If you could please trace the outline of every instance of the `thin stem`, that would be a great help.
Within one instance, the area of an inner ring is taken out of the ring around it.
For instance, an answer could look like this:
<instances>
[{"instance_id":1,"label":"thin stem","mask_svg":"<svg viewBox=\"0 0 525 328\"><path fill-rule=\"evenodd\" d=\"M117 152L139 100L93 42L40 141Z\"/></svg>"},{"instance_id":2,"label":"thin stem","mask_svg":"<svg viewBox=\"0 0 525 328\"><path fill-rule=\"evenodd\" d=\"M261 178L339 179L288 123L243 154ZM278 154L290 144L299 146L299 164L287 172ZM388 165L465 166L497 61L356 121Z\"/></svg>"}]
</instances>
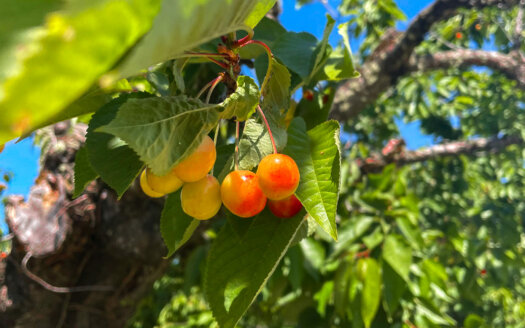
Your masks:
<instances>
[{"instance_id":1,"label":"thin stem","mask_svg":"<svg viewBox=\"0 0 525 328\"><path fill-rule=\"evenodd\" d=\"M274 153L275 154L277 154L277 150L276 146L271 129L267 120L264 113L261 108L259 104L257 107L257 109L263 120L266 126L269 136L271 140Z\"/></svg>"},{"instance_id":2,"label":"thin stem","mask_svg":"<svg viewBox=\"0 0 525 328\"><path fill-rule=\"evenodd\" d=\"M214 137L214 144L216 148L218 138L219 130L220 130L220 126L222 121L220 119L216 127ZM213 166L210 174L213 175L214 173L214 167L216 166Z\"/></svg>"},{"instance_id":3,"label":"thin stem","mask_svg":"<svg viewBox=\"0 0 525 328\"><path fill-rule=\"evenodd\" d=\"M209 103L211 96L215 88L218 84L220 82L223 80L223 75L219 75L216 79L213 80L207 95L205 102L207 104Z\"/></svg>"},{"instance_id":4,"label":"thin stem","mask_svg":"<svg viewBox=\"0 0 525 328\"><path fill-rule=\"evenodd\" d=\"M211 81L206 84L198 93L196 97L196 98L200 98L204 92L214 84L217 79L221 78L221 76L218 76L218 77Z\"/></svg>"},{"instance_id":5,"label":"thin stem","mask_svg":"<svg viewBox=\"0 0 525 328\"><path fill-rule=\"evenodd\" d=\"M270 75L272 68L272 63L273 55L270 48L263 42L256 40L250 40L239 46L243 47L249 44L256 44L262 46L265 50L267 54L268 58L268 66L266 75L261 86L261 94L264 96L266 84L267 84L270 77Z\"/></svg>"},{"instance_id":6,"label":"thin stem","mask_svg":"<svg viewBox=\"0 0 525 328\"><path fill-rule=\"evenodd\" d=\"M236 129L235 146L234 161L235 166L235 170L238 170L239 168L239 133L240 125L239 121L236 121Z\"/></svg>"},{"instance_id":7,"label":"thin stem","mask_svg":"<svg viewBox=\"0 0 525 328\"><path fill-rule=\"evenodd\" d=\"M228 69L229 67L229 65L225 63L220 62L211 57L205 57L209 60L218 65L224 69Z\"/></svg>"},{"instance_id":8,"label":"thin stem","mask_svg":"<svg viewBox=\"0 0 525 328\"><path fill-rule=\"evenodd\" d=\"M248 34L248 35L240 39L233 42L232 47L232 48L236 48L241 47L246 43L252 39L254 35L254 30L248 27L245 27L244 29Z\"/></svg>"}]
</instances>

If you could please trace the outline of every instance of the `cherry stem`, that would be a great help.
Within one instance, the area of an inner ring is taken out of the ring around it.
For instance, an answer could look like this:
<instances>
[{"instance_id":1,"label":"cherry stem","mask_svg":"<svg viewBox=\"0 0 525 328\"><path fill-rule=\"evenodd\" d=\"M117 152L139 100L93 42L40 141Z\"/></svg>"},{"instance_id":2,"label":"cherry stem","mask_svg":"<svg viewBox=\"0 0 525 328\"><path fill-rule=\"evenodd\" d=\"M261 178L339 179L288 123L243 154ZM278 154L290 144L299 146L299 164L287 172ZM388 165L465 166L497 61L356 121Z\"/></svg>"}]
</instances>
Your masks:
<instances>
[{"instance_id":1,"label":"cherry stem","mask_svg":"<svg viewBox=\"0 0 525 328\"><path fill-rule=\"evenodd\" d=\"M218 84L220 82L223 80L223 76L222 74L218 76L218 77L211 81L210 89L209 89L205 102L207 104L209 103L211 96L215 88Z\"/></svg>"},{"instance_id":2,"label":"cherry stem","mask_svg":"<svg viewBox=\"0 0 525 328\"><path fill-rule=\"evenodd\" d=\"M253 39L254 33L253 29L247 27L246 26L245 31L249 34L244 37L238 40L236 40L232 43L231 47L233 48L237 48L241 47L247 43L249 41Z\"/></svg>"},{"instance_id":3,"label":"cherry stem","mask_svg":"<svg viewBox=\"0 0 525 328\"><path fill-rule=\"evenodd\" d=\"M214 145L216 146L217 144L218 136L220 128L221 122L221 120L219 120L216 127L214 137ZM214 165L211 170L211 173L209 174L213 175L214 173L214 169L215 165Z\"/></svg>"},{"instance_id":4,"label":"cherry stem","mask_svg":"<svg viewBox=\"0 0 525 328\"><path fill-rule=\"evenodd\" d=\"M256 40L249 40L240 45L240 47L243 47L249 44L256 44L263 47L265 50L267 54L268 58L268 66L266 75L261 86L261 94L264 96L266 84L267 84L269 79L272 68L272 61L273 55L270 48L263 42Z\"/></svg>"},{"instance_id":5,"label":"cherry stem","mask_svg":"<svg viewBox=\"0 0 525 328\"><path fill-rule=\"evenodd\" d=\"M235 154L234 158L235 166L235 170L238 170L239 168L239 133L240 125L239 121L236 121L236 129L235 148Z\"/></svg>"},{"instance_id":6,"label":"cherry stem","mask_svg":"<svg viewBox=\"0 0 525 328\"><path fill-rule=\"evenodd\" d=\"M200 90L196 96L196 98L200 98L203 93L215 83L216 83L216 80L221 79L222 79L222 76L219 76L213 80L209 82Z\"/></svg>"},{"instance_id":7,"label":"cherry stem","mask_svg":"<svg viewBox=\"0 0 525 328\"><path fill-rule=\"evenodd\" d=\"M260 106L259 104L257 107L257 109L263 120L266 126L269 136L271 140L274 154L276 154L278 153L271 129L263 111Z\"/></svg>"},{"instance_id":8,"label":"cherry stem","mask_svg":"<svg viewBox=\"0 0 525 328\"><path fill-rule=\"evenodd\" d=\"M205 57L209 60L218 65L224 69L229 69L229 65L225 63L220 62L211 57Z\"/></svg>"}]
</instances>

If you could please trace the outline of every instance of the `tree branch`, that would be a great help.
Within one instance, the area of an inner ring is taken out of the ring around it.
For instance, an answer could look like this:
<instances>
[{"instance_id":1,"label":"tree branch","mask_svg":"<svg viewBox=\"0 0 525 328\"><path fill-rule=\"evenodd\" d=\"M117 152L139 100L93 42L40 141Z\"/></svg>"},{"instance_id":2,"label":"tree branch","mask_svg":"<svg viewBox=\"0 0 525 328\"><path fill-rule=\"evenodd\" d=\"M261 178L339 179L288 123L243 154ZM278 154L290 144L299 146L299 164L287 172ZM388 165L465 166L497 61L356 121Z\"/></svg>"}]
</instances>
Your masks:
<instances>
[{"instance_id":1,"label":"tree branch","mask_svg":"<svg viewBox=\"0 0 525 328\"><path fill-rule=\"evenodd\" d=\"M439 52L431 55L412 57L409 63L408 72L425 71L455 67L476 66L485 66L502 73L508 78L512 80L516 80L521 88L525 88L525 63L521 60L520 56L507 55L499 52L478 50L460 49L456 50Z\"/></svg>"},{"instance_id":2,"label":"tree branch","mask_svg":"<svg viewBox=\"0 0 525 328\"><path fill-rule=\"evenodd\" d=\"M483 153L496 153L503 152L509 145L523 145L525 142L521 136L515 135L510 135L499 138L495 136L488 138L481 138L473 140L451 142L437 145L413 151L405 151L390 157L372 157L364 161L359 160L358 163L362 173L368 173L379 172L387 165L394 163L398 166L402 166L414 163L446 157L456 157L462 155L474 156Z\"/></svg>"},{"instance_id":3,"label":"tree branch","mask_svg":"<svg viewBox=\"0 0 525 328\"><path fill-rule=\"evenodd\" d=\"M362 75L358 78L349 80L339 87L335 96L331 114L332 117L341 121L345 121L356 116L367 106L372 103L385 91L392 86L401 77L409 73L409 63L415 47L421 43L433 24L437 22L448 18L455 14L458 8L480 8L490 6L508 6L517 4L519 0L437 0L416 16L405 32L393 41L393 45L385 48L383 52L365 62L359 71Z\"/></svg>"}]
</instances>

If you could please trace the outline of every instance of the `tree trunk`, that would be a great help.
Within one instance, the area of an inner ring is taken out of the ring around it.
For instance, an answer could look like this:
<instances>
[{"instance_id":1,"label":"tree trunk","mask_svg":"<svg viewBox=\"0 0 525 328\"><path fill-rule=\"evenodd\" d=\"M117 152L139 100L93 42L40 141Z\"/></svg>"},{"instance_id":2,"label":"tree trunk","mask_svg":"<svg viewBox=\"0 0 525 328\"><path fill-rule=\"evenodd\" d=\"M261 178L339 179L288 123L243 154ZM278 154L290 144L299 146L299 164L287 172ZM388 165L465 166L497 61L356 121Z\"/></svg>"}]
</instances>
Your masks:
<instances>
[{"instance_id":1,"label":"tree trunk","mask_svg":"<svg viewBox=\"0 0 525 328\"><path fill-rule=\"evenodd\" d=\"M132 186L119 202L113 191L100 182L93 182L82 196L75 200L71 200L73 169L75 152L84 140L85 127L78 125L73 128L74 134L64 132L70 128L62 124L56 126L49 136L52 146L45 151L41 173L25 202L18 196L9 197L6 206L6 220L13 236L12 252L0 264L0 327L54 327L123 327L133 314L138 303L151 289L153 282L165 272L169 262L161 258L167 253L159 232L159 218L163 202L144 197L137 185ZM28 260L27 270L23 260Z\"/></svg>"}]
</instances>

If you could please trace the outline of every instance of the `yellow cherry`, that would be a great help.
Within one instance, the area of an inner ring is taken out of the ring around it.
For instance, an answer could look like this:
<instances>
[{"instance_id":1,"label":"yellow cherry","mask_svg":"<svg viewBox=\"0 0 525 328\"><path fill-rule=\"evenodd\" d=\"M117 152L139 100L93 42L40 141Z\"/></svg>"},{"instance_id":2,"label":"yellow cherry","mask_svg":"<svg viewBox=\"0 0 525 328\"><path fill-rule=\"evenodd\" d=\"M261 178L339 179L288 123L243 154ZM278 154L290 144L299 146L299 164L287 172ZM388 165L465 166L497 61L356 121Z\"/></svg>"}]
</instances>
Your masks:
<instances>
[{"instance_id":1,"label":"yellow cherry","mask_svg":"<svg viewBox=\"0 0 525 328\"><path fill-rule=\"evenodd\" d=\"M183 211L190 216L199 220L206 220L211 218L216 215L220 208L222 203L221 199L220 186L218 181L213 175L208 175L198 181L184 184L181 194L181 202Z\"/></svg>"},{"instance_id":2,"label":"yellow cherry","mask_svg":"<svg viewBox=\"0 0 525 328\"><path fill-rule=\"evenodd\" d=\"M143 170L140 177L140 184L141 188L146 195L153 198L158 198L164 196L164 194L153 191L148 184L146 174L146 170Z\"/></svg>"},{"instance_id":3,"label":"yellow cherry","mask_svg":"<svg viewBox=\"0 0 525 328\"><path fill-rule=\"evenodd\" d=\"M177 176L184 182L194 182L204 178L213 167L216 159L216 151L214 142L210 137L206 135L201 143L194 152L181 162L175 166L174 171Z\"/></svg>"},{"instance_id":4,"label":"yellow cherry","mask_svg":"<svg viewBox=\"0 0 525 328\"><path fill-rule=\"evenodd\" d=\"M173 171L173 170L164 176L160 176L156 175L148 168L146 171L146 176L148 184L152 190L158 193L165 194L171 193L179 189L183 185L183 181L181 181Z\"/></svg>"}]
</instances>

